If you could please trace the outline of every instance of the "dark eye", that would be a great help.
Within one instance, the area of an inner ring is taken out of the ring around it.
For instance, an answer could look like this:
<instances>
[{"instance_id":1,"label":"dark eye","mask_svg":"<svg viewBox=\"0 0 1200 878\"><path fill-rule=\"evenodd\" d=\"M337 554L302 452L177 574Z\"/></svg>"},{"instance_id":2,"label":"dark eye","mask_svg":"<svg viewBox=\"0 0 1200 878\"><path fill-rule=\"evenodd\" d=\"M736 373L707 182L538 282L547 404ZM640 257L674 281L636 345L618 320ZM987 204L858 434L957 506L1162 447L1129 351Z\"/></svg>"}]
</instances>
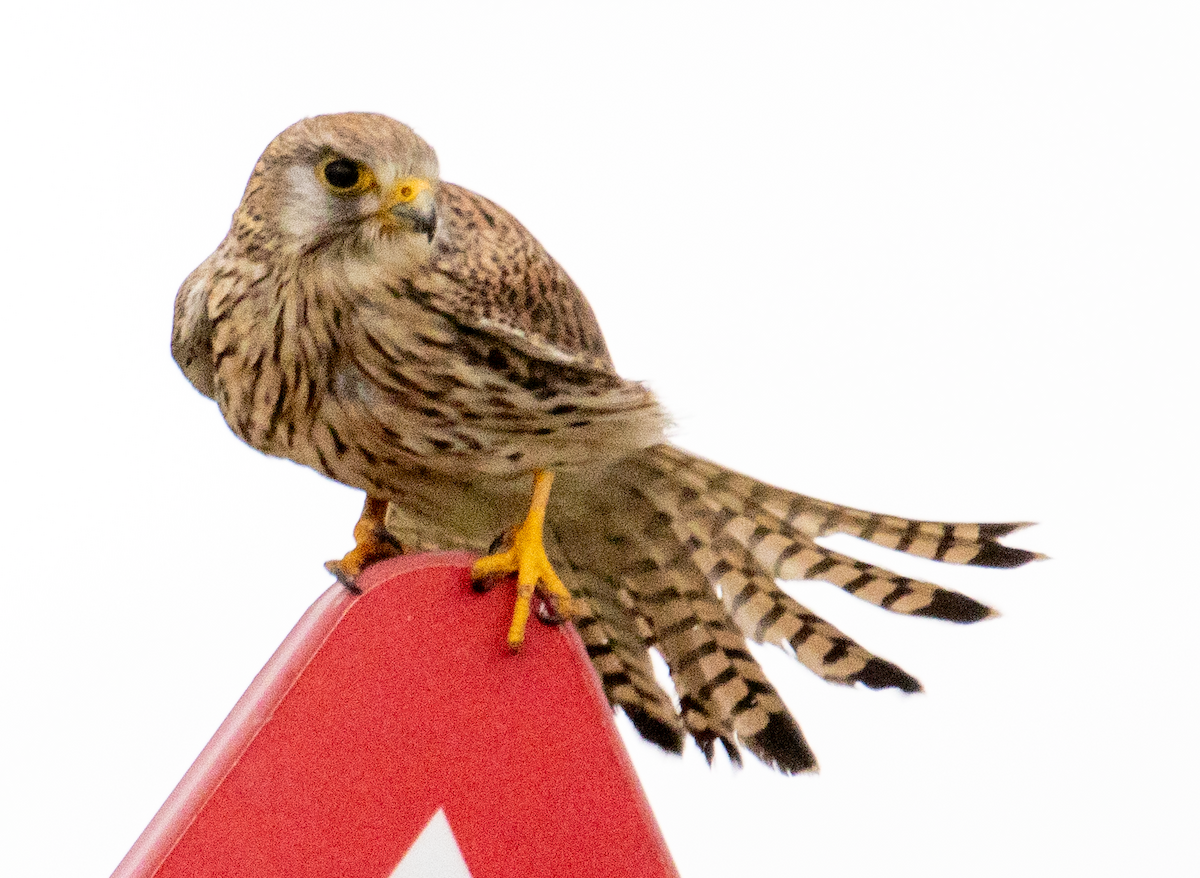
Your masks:
<instances>
[{"instance_id":1,"label":"dark eye","mask_svg":"<svg viewBox=\"0 0 1200 878\"><path fill-rule=\"evenodd\" d=\"M375 179L369 167L364 163L335 155L329 155L314 167L317 178L335 194L341 197L358 196L375 187Z\"/></svg>"},{"instance_id":2,"label":"dark eye","mask_svg":"<svg viewBox=\"0 0 1200 878\"><path fill-rule=\"evenodd\" d=\"M360 177L360 169L357 163L347 159L337 159L325 165L324 176L327 182L332 186L339 189L349 189L354 187L358 184Z\"/></svg>"}]
</instances>

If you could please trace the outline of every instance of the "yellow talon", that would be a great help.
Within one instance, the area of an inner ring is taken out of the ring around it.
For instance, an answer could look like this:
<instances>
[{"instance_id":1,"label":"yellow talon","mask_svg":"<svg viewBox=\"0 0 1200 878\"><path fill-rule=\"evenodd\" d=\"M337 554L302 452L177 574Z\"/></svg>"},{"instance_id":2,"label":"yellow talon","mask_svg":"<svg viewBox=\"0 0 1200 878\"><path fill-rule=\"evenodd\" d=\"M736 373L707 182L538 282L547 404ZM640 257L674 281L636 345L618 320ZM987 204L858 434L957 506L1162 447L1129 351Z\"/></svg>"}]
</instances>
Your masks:
<instances>
[{"instance_id":1,"label":"yellow talon","mask_svg":"<svg viewBox=\"0 0 1200 878\"><path fill-rule=\"evenodd\" d=\"M553 476L553 472L539 471L535 474L533 494L528 515L514 534L513 545L508 550L479 559L472 568L472 579L477 580L485 577L517 573L517 599L508 636L510 650L518 651L522 645L533 594L539 589L554 599L555 608L560 616L568 617L571 611L570 594L553 569L546 554L543 542L543 527Z\"/></svg>"},{"instance_id":2,"label":"yellow talon","mask_svg":"<svg viewBox=\"0 0 1200 878\"><path fill-rule=\"evenodd\" d=\"M356 582L360 573L368 566L378 561L404 554L404 548L386 529L387 498L367 496L362 513L354 529L355 547L339 560L326 562L325 566L345 587L356 593L360 592Z\"/></svg>"}]
</instances>

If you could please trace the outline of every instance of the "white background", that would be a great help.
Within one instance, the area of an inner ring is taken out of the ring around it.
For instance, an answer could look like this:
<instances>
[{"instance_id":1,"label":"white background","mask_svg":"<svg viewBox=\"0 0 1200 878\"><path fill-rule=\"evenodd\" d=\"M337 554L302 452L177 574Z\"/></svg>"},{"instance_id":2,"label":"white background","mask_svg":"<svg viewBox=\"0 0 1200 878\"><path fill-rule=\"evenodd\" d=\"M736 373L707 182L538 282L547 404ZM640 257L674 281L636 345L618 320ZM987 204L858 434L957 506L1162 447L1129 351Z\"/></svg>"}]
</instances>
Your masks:
<instances>
[{"instance_id":1,"label":"white background","mask_svg":"<svg viewBox=\"0 0 1200 878\"><path fill-rule=\"evenodd\" d=\"M860 555L961 589L1002 609L1003 619L968 627L890 615L821 584L797 584L796 596L926 684L924 696L835 689L776 652L759 651L822 760L820 776L795 778L666 756L626 735L643 782L682 875L1183 875L1195 868L1196 748L1196 299L1200 274L1200 38L1195 5L1139 2L729 4L706 11L697 5L386 4L102 4L23 5L5 13L3 58L2 528L6 572L0 621L0 873L17 876L108 875L293 623L330 582L320 563L345 551L362 495L242 446L178 372L168 352L173 293L222 237L257 155L275 134L305 114L374 109L408 122L438 149L445 178L485 193L517 214L590 296L622 373L650 381L677 417L680 444L775 483L851 505L918 517L1043 523L1010 541L1055 557L1018 571L957 570L867 549Z\"/></svg>"}]
</instances>

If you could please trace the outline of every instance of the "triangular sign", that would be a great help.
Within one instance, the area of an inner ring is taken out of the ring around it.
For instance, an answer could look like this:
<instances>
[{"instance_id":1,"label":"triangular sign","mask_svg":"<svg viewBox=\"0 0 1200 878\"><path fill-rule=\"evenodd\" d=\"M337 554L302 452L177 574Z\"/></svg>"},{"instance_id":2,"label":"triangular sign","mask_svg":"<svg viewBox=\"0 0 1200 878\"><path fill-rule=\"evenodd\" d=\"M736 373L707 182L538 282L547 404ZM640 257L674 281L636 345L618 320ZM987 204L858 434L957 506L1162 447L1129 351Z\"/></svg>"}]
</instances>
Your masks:
<instances>
[{"instance_id":1,"label":"triangular sign","mask_svg":"<svg viewBox=\"0 0 1200 878\"><path fill-rule=\"evenodd\" d=\"M388 878L472 878L469 872L444 811L439 808Z\"/></svg>"}]
</instances>

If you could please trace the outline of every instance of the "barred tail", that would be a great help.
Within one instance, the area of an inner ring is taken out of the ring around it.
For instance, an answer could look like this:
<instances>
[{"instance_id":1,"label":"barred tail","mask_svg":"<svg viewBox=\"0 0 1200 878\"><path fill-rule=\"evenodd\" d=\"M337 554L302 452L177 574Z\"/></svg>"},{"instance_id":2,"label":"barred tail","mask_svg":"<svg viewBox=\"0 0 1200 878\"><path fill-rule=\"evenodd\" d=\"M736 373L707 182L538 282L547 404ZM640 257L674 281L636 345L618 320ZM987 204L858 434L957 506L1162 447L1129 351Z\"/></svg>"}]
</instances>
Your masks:
<instances>
[{"instance_id":1,"label":"barred tail","mask_svg":"<svg viewBox=\"0 0 1200 878\"><path fill-rule=\"evenodd\" d=\"M957 524L915 521L848 508L772 487L665 444L635 454L612 467L600 483L572 482L567 473L556 487L546 525L546 546L555 567L576 598L576 625L611 704L623 710L644 738L677 753L690 735L711 762L718 741L735 764L741 762L740 747L788 774L816 769L816 759L794 718L747 647L747 640L778 645L825 680L838 684L920 691L920 682L892 662L878 656L800 604L776 580L821 579L891 612L971 623L994 614L990 608L962 594L871 565L820 545L817 538L841 532L907 553L944 562L1011 568L1043 556L997 542L1023 524ZM434 495L416 494L389 509L388 527L404 544L418 548L455 547L483 552L501 526L483 512L488 498L470 485L451 495L446 482L438 482ZM657 679L649 650L658 651L670 669L670 693ZM464 530L465 516L448 512L470 508L473 530ZM498 518L518 515L515 505Z\"/></svg>"},{"instance_id":2,"label":"barred tail","mask_svg":"<svg viewBox=\"0 0 1200 878\"><path fill-rule=\"evenodd\" d=\"M570 587L581 594L586 613L578 622L613 704L624 709L645 736L675 750L685 728L711 760L718 740L737 763L739 744L787 773L814 769L817 763L797 724L746 647L746 639L779 645L824 679L838 684L920 691L919 681L893 663L877 656L789 596L775 580L817 579L832 582L855 596L896 613L930 616L965 623L984 619L995 612L967 596L857 560L816 543L818 537L841 532L911 554L946 562L1011 568L1043 556L996 542L1024 524L956 524L914 521L847 508L769 486L668 445L656 445L619 463L596 493L594 506L587 514L553 525ZM673 704L655 683L646 653L650 647L660 652L670 668L677 699Z\"/></svg>"},{"instance_id":3,"label":"barred tail","mask_svg":"<svg viewBox=\"0 0 1200 878\"><path fill-rule=\"evenodd\" d=\"M651 646L666 659L677 700L673 706L674 716L711 762L719 741L733 763L741 763L740 746L746 747L762 761L789 774L814 769L817 763L803 734L757 662L747 649L744 634L733 622L689 550L652 505L620 483L604 494L615 501L606 514L548 521L555 543L555 563L565 570L564 580L580 597L588 613L607 625L604 638L590 617L581 630L589 649L627 656L644 655ZM646 736L668 749L678 749L661 732L670 725L657 693L648 705L639 704L629 691L608 687L610 703L623 709L636 726L651 714L654 734ZM595 664L603 679L617 669L607 660Z\"/></svg>"},{"instance_id":4,"label":"barred tail","mask_svg":"<svg viewBox=\"0 0 1200 878\"><path fill-rule=\"evenodd\" d=\"M831 582L859 598L898 613L929 616L957 622L975 622L995 614L991 609L961 594L857 560L815 543L816 538L840 532L906 553L943 562L993 567L1015 567L1045 557L1041 554L1000 544L997 539L1025 527L1030 523L983 524L916 521L844 507L767 485L665 444L647 449L638 461L657 477L649 490L712 513L705 519L696 511L689 520L695 529L702 520L709 531L697 535L709 541L723 533L747 549L765 573L783 580L811 579Z\"/></svg>"},{"instance_id":5,"label":"barred tail","mask_svg":"<svg viewBox=\"0 0 1200 878\"><path fill-rule=\"evenodd\" d=\"M576 598L574 622L610 703L622 709L643 737L670 752L682 752L687 732L675 705L656 680L646 645L647 632L637 630L637 623L645 624L641 617L630 613L630 607L614 599L612 587L596 578L591 571L568 564L558 572L572 585L574 591L582 591L584 596Z\"/></svg>"}]
</instances>

